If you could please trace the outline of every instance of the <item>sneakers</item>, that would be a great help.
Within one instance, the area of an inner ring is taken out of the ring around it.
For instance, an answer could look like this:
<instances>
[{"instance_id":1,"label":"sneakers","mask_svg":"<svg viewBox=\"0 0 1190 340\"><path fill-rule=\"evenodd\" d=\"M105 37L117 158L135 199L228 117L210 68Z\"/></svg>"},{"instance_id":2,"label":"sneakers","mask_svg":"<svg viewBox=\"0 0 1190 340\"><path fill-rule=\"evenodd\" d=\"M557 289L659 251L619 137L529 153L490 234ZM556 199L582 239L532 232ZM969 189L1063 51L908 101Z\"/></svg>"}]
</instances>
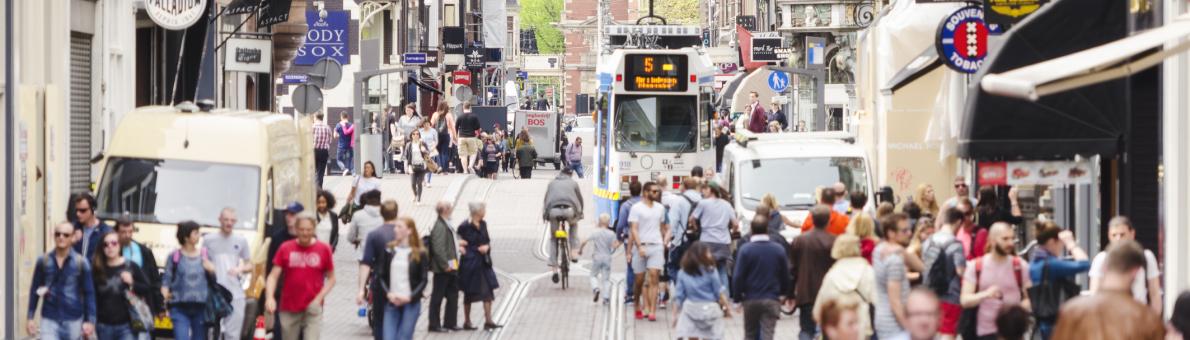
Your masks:
<instances>
[{"instance_id":1,"label":"sneakers","mask_svg":"<svg viewBox=\"0 0 1190 340\"><path fill-rule=\"evenodd\" d=\"M663 300L662 300L658 302L658 308L661 309L666 309L667 305L665 301Z\"/></svg>"},{"instance_id":2,"label":"sneakers","mask_svg":"<svg viewBox=\"0 0 1190 340\"><path fill-rule=\"evenodd\" d=\"M594 288L596 289L593 289L594 297L593 302L598 302L599 300L600 292L598 288Z\"/></svg>"},{"instance_id":3,"label":"sneakers","mask_svg":"<svg viewBox=\"0 0 1190 340\"><path fill-rule=\"evenodd\" d=\"M648 318L649 320L649 321L653 322L657 321L656 314L654 313L655 314L650 314Z\"/></svg>"},{"instance_id":4,"label":"sneakers","mask_svg":"<svg viewBox=\"0 0 1190 340\"><path fill-rule=\"evenodd\" d=\"M635 319L638 320L642 320L644 317L644 315L641 310L636 310L635 313Z\"/></svg>"}]
</instances>

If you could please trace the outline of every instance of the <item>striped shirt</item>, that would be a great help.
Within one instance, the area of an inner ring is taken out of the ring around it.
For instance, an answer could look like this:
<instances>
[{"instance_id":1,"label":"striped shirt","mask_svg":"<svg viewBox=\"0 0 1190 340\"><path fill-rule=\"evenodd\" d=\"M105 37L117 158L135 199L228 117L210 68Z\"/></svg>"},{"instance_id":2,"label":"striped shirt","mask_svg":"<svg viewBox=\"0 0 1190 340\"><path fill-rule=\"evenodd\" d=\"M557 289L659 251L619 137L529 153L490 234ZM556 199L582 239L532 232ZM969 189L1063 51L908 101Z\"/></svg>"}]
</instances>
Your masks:
<instances>
[{"instance_id":1,"label":"striped shirt","mask_svg":"<svg viewBox=\"0 0 1190 340\"><path fill-rule=\"evenodd\" d=\"M329 146L331 139L331 129L325 123L321 122L317 122L313 125L314 147L316 149L320 149L329 150Z\"/></svg>"}]
</instances>

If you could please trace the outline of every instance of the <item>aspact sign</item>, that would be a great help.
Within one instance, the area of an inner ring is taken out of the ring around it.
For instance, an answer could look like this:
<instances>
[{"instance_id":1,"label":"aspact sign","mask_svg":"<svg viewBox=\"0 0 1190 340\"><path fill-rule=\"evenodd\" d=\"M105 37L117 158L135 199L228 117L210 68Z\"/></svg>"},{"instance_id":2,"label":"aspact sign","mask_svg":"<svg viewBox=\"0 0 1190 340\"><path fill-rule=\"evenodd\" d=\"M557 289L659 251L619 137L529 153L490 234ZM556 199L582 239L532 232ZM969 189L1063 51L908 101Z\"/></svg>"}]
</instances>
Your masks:
<instances>
[{"instance_id":1,"label":"aspact sign","mask_svg":"<svg viewBox=\"0 0 1190 340\"><path fill-rule=\"evenodd\" d=\"M317 12L307 12L307 19L308 29L303 46L298 50L294 63L298 65L312 65L322 58L329 57L344 65L350 63L350 34L349 30L350 14L346 11L328 11L326 18L320 18Z\"/></svg>"},{"instance_id":2,"label":"aspact sign","mask_svg":"<svg viewBox=\"0 0 1190 340\"><path fill-rule=\"evenodd\" d=\"M936 45L939 55L947 66L956 71L969 74L977 72L988 54L988 46L987 42L989 30L983 19L983 9L977 6L970 6L959 9L945 18L940 25L937 37Z\"/></svg>"}]
</instances>

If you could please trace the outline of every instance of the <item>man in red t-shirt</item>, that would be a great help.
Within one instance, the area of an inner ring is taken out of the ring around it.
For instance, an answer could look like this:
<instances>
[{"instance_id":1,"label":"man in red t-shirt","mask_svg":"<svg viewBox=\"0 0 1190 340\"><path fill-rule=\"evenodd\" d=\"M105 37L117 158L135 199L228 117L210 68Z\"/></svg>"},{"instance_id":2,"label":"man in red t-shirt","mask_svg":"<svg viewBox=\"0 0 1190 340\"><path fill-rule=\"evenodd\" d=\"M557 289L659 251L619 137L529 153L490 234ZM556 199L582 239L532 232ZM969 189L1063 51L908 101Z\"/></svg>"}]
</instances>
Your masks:
<instances>
[{"instance_id":1,"label":"man in red t-shirt","mask_svg":"<svg viewBox=\"0 0 1190 340\"><path fill-rule=\"evenodd\" d=\"M829 233L836 236L843 234L846 230L846 228L850 221L849 216L837 212L832 209L829 222L825 230ZM836 196L833 188L824 188L821 193L820 203L829 207L833 207L836 201ZM803 233L809 232L814 226L811 215L807 215L801 228Z\"/></svg>"},{"instance_id":2,"label":"man in red t-shirt","mask_svg":"<svg viewBox=\"0 0 1190 340\"><path fill-rule=\"evenodd\" d=\"M324 299L335 284L334 268L331 247L325 243L315 239L315 227L317 223L313 213L306 212L299 215L296 223L297 239L286 241L280 245L267 281L266 308L269 313L274 313L278 307L275 295L278 283L284 272L284 279L281 290L280 319L283 340L298 340L303 332L306 340L315 340L319 338Z\"/></svg>"}]
</instances>

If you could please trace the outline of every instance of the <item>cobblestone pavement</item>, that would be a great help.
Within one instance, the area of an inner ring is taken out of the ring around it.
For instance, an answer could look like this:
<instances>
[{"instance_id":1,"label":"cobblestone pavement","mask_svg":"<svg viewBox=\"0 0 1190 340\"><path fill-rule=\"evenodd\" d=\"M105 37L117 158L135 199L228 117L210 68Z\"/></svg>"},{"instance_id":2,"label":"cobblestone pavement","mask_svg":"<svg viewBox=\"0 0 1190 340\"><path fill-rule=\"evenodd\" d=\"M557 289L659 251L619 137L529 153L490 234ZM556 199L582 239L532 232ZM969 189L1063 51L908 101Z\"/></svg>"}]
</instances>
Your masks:
<instances>
[{"instance_id":1,"label":"cobblestone pavement","mask_svg":"<svg viewBox=\"0 0 1190 340\"><path fill-rule=\"evenodd\" d=\"M477 331L446 333L427 333L428 300L423 300L423 311L418 323L415 339L672 339L672 310L659 310L657 322L634 320L632 305L623 305L623 282L625 265L622 260L613 262L611 305L592 302L592 292L588 277L589 255L585 253L571 273L570 286L564 291L550 280L544 239L547 227L541 219L541 206L546 187L557 171L537 170L532 179L513 179L510 174L501 174L496 181L456 175L435 176L433 185L425 189L422 206L413 206L408 176L388 175L381 182L385 198L396 197L400 203L401 213L415 218L423 235L431 226L435 218L433 204L440 200L451 200L457 205L451 222L456 225L467 217L467 202L486 201L492 245L492 252L500 284L493 310L495 321L507 327L493 332ZM338 283L328 298L322 336L326 339L369 339L370 335L365 319L359 316L354 300L358 285L358 270L354 249L342 248L335 254ZM797 337L797 317L784 315L777 325L777 339L792 339ZM327 186L342 202L350 188L350 177L327 177ZM726 320L726 339L743 338L742 314ZM579 236L585 239L596 222L592 209L586 209L586 215L580 223ZM591 186L589 179L578 179L585 198L591 200ZM473 322L478 325L483 323L481 304L476 304L472 312Z\"/></svg>"}]
</instances>

